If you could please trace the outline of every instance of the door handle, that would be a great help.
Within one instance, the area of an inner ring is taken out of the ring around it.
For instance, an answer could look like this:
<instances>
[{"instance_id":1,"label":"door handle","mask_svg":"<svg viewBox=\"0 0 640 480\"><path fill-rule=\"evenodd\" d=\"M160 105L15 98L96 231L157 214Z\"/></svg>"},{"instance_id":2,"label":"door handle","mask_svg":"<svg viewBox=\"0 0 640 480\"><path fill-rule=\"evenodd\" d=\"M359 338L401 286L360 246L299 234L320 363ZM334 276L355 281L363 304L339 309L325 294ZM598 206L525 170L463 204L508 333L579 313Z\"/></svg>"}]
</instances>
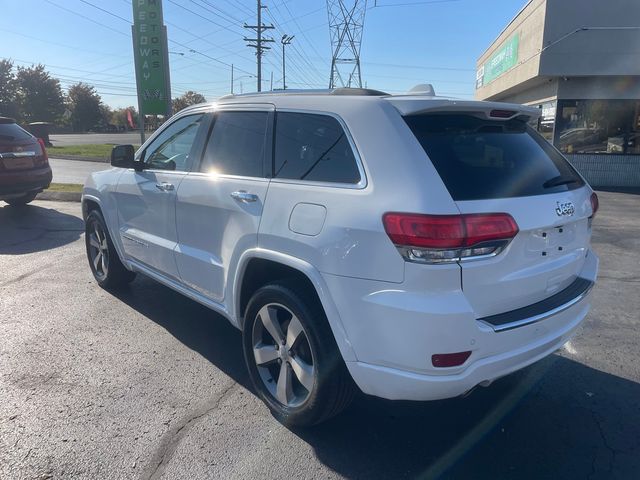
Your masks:
<instances>
[{"instance_id":1,"label":"door handle","mask_svg":"<svg viewBox=\"0 0 640 480\"><path fill-rule=\"evenodd\" d=\"M242 191L237 191L233 192L230 194L232 198L241 202L246 203L250 203L255 202L258 200L258 196L254 194L241 190Z\"/></svg>"},{"instance_id":2,"label":"door handle","mask_svg":"<svg viewBox=\"0 0 640 480\"><path fill-rule=\"evenodd\" d=\"M157 184L156 183L156 188L157 188L161 191L169 192L174 190L174 188L175 188L173 184L165 182Z\"/></svg>"}]
</instances>

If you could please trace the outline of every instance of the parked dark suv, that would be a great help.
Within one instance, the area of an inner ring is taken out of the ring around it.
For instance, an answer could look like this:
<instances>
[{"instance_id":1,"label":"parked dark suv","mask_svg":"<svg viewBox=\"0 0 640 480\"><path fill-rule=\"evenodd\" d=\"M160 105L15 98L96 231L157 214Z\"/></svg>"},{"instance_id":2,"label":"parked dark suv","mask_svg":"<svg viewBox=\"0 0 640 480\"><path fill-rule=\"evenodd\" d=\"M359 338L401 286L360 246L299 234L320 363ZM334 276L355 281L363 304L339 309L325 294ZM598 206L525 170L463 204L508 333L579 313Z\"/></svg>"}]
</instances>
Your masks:
<instances>
[{"instance_id":1,"label":"parked dark suv","mask_svg":"<svg viewBox=\"0 0 640 480\"><path fill-rule=\"evenodd\" d=\"M14 206L24 205L32 201L38 193L49 187L52 179L52 172L49 164L44 142L17 125L13 119L0 116L0 199Z\"/></svg>"}]
</instances>

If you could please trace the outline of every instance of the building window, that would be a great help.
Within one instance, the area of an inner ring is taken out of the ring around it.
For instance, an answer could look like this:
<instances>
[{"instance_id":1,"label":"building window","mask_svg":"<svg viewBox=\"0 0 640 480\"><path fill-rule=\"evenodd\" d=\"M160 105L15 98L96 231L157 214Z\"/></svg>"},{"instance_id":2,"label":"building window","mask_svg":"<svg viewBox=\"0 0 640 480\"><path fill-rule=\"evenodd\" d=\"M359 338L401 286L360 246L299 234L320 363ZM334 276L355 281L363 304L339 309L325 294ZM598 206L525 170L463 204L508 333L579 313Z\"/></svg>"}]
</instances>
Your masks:
<instances>
[{"instance_id":1,"label":"building window","mask_svg":"<svg viewBox=\"0 0 640 480\"><path fill-rule=\"evenodd\" d=\"M541 110L541 116L529 122L531 126L541 134L547 141L552 142L553 140L554 127L556 116L556 101L533 105Z\"/></svg>"},{"instance_id":2,"label":"building window","mask_svg":"<svg viewBox=\"0 0 640 480\"><path fill-rule=\"evenodd\" d=\"M558 111L554 143L563 153L572 154L640 154L640 101L632 100L559 100L558 105Z\"/></svg>"}]
</instances>

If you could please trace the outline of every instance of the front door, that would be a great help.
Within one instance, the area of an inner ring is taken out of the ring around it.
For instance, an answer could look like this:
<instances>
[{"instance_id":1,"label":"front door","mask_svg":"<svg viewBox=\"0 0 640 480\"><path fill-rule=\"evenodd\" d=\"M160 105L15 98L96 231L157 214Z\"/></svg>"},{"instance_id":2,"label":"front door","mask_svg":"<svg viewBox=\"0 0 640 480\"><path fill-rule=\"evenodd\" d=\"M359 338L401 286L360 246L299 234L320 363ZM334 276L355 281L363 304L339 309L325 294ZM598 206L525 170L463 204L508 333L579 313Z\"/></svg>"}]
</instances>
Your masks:
<instances>
[{"instance_id":1,"label":"front door","mask_svg":"<svg viewBox=\"0 0 640 480\"><path fill-rule=\"evenodd\" d=\"M139 161L144 162L144 168L141 172L130 168L121 175L117 188L116 197L121 240L127 256L163 274L177 278L178 276L173 252L177 242L175 208L176 192L191 165L194 151L195 140L205 117L203 113L198 113L181 117L169 123L141 153Z\"/></svg>"},{"instance_id":2,"label":"front door","mask_svg":"<svg viewBox=\"0 0 640 480\"><path fill-rule=\"evenodd\" d=\"M234 266L241 252L257 246L257 235L269 181L266 171L270 172L271 158L271 128L273 108L269 106L244 106L240 109L226 107L216 112L201 162L197 171L187 174L178 188L176 210L178 241L175 256L181 280L187 285L215 301L223 303L227 276L230 266Z\"/></svg>"}]
</instances>

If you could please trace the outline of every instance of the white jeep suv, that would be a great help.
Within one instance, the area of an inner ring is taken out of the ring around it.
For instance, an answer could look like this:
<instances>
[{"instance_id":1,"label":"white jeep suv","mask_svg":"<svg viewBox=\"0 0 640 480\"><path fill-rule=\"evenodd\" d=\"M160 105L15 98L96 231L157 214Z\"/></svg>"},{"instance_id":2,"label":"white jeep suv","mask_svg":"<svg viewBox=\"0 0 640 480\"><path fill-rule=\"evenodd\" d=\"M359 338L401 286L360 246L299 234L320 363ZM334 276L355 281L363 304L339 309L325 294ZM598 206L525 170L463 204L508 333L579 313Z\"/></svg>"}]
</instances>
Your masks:
<instances>
[{"instance_id":1,"label":"white jeep suv","mask_svg":"<svg viewBox=\"0 0 640 480\"><path fill-rule=\"evenodd\" d=\"M194 106L175 114L134 154L132 146L115 146L110 170L92 174L84 188L82 200L89 263L97 282L106 289L124 285L140 272L220 313L242 332L245 359L255 389L279 420L289 425L309 425L323 421L347 406L357 386L362 392L389 399L430 400L458 396L537 361L561 347L574 334L589 310L589 292L597 276L598 258L590 248L591 226L598 203L592 189L558 152L528 125L537 119L538 110L520 105L455 100L420 94L393 96L372 90L340 89L325 91L276 92L224 97L217 103Z\"/></svg>"}]
</instances>

